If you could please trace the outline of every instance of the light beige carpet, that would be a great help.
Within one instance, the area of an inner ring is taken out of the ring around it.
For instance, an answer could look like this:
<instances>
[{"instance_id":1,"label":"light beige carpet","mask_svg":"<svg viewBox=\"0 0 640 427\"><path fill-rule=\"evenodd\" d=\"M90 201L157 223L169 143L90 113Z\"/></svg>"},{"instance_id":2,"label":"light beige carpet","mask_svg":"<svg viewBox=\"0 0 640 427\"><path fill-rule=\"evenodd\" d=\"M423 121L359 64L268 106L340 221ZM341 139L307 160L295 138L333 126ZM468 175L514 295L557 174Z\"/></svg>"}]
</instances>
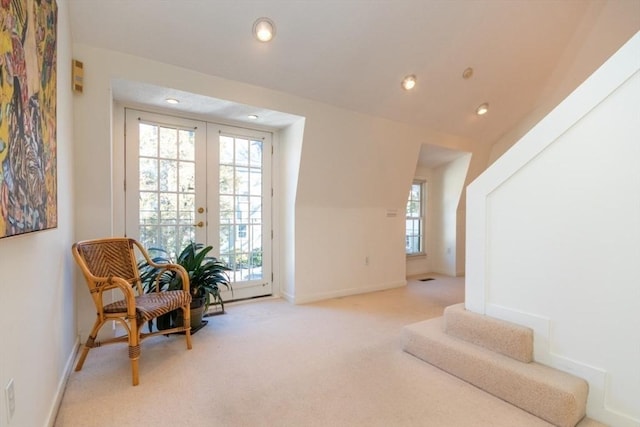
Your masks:
<instances>
[{"instance_id":1,"label":"light beige carpet","mask_svg":"<svg viewBox=\"0 0 640 427\"><path fill-rule=\"evenodd\" d=\"M114 345L95 349L90 352L82 371L71 374L55 427L198 426L472 426L510 427L549 426L546 422L514 407L402 351L401 330L404 325L441 315L444 307L461 302L464 296L463 279L433 276L436 280L426 282L412 281L403 288L297 306L275 298L228 306L228 314L208 318L210 324L193 336L193 350L187 352L183 337L155 337L143 342L140 366L140 386L132 387L126 346Z\"/></svg>"}]
</instances>

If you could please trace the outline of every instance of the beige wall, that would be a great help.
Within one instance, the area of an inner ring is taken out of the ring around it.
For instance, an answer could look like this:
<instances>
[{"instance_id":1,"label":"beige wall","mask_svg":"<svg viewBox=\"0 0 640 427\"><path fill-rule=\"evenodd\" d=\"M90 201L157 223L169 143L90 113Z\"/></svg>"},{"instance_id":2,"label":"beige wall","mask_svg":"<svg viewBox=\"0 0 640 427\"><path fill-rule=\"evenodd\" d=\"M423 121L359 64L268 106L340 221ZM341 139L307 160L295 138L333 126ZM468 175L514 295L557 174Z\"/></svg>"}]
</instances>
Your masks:
<instances>
[{"instance_id":1,"label":"beige wall","mask_svg":"<svg viewBox=\"0 0 640 427\"><path fill-rule=\"evenodd\" d=\"M564 99L593 72L604 62L627 40L640 30L640 2L633 0L615 0L591 3L581 25L576 32L566 49L561 61L556 65L554 73L548 81L546 90L540 93L538 106L526 117L494 143L490 153L489 164L493 162L503 154L530 129Z\"/></svg>"}]
</instances>

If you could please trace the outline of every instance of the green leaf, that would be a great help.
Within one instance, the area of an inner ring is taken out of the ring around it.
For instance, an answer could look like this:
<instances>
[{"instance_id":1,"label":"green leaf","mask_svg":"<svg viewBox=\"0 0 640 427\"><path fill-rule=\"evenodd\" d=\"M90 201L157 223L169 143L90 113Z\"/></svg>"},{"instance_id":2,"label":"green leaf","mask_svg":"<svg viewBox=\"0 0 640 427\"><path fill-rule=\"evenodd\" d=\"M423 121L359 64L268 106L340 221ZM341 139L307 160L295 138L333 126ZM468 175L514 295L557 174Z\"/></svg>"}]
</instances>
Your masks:
<instances>
[{"instance_id":1,"label":"green leaf","mask_svg":"<svg viewBox=\"0 0 640 427\"><path fill-rule=\"evenodd\" d=\"M207 308L211 302L220 304L224 310L224 303L220 294L220 285L231 291L233 290L227 271L233 270L222 261L212 256L207 256L214 247L191 241L185 246L177 257L176 263L184 267L189 276L191 294L195 297L205 296ZM182 288L181 276L174 271L163 271L142 261L138 266L143 286L146 293L155 291L156 278L158 278L161 290L174 290ZM149 248L148 251L159 254L152 258L153 262L158 264L175 263L170 258L166 250L159 248Z\"/></svg>"}]
</instances>

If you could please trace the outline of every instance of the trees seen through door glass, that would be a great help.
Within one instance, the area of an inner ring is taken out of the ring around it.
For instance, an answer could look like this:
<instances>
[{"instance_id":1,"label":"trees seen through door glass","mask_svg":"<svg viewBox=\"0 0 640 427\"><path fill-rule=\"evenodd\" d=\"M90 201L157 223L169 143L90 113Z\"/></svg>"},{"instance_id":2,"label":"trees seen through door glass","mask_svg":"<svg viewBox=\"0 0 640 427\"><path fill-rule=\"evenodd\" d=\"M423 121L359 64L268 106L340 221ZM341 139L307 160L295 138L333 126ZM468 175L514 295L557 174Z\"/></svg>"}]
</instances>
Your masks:
<instances>
[{"instance_id":1,"label":"trees seen through door glass","mask_svg":"<svg viewBox=\"0 0 640 427\"><path fill-rule=\"evenodd\" d=\"M263 165L263 142L259 140L244 139L240 137L220 135L220 174L219 183L220 225L220 256L232 269L232 281L256 280L263 278L262 261L263 242L262 223L263 201L262 183Z\"/></svg>"},{"instance_id":2,"label":"trees seen through door glass","mask_svg":"<svg viewBox=\"0 0 640 427\"><path fill-rule=\"evenodd\" d=\"M139 239L146 248L164 248L173 258L190 241L194 239L195 203L195 166L194 131L140 122L139 128Z\"/></svg>"}]
</instances>

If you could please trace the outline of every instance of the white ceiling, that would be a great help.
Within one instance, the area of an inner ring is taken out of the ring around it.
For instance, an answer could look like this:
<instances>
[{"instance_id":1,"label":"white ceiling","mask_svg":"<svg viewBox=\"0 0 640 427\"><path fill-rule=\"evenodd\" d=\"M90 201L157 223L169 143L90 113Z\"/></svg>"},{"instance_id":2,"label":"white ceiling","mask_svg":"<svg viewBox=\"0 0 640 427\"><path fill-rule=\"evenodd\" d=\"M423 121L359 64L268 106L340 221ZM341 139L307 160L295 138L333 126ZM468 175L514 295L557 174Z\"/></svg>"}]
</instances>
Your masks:
<instances>
[{"instance_id":1,"label":"white ceiling","mask_svg":"<svg viewBox=\"0 0 640 427\"><path fill-rule=\"evenodd\" d=\"M223 119L230 122L245 123L271 128L282 129L298 121L302 117L291 114L271 110L186 92L170 88L166 88L144 83L118 79L113 79L112 84L112 92L114 99L126 104L133 105L151 106L156 109L183 112L193 116L211 119ZM179 104L169 104L165 102L169 98L180 100ZM257 115L259 119L255 121L247 117L251 115Z\"/></svg>"},{"instance_id":2,"label":"white ceiling","mask_svg":"<svg viewBox=\"0 0 640 427\"><path fill-rule=\"evenodd\" d=\"M553 92L567 70L587 76L595 69L571 69L567 56L569 48L576 49L576 40L592 34L585 30L605 8L605 2L598 0L175 0L69 0L73 42L125 52L209 74L285 92L368 114L432 129L466 138L482 144L493 143L545 102L544 96ZM248 112L263 115L264 123L277 127L286 126L294 117L196 96L188 107L210 114L231 114L240 122ZM618 47L640 28L640 0L614 0L624 22L593 30L607 37L607 46ZM161 104L171 90L117 80L114 85L114 95L128 101ZM258 43L250 34L253 22L263 15L276 22L277 34L270 44ZM399 83L406 74L417 74L418 84L413 92L402 91ZM487 116L478 117L473 112L483 101L491 104ZM462 78L463 69L474 67L474 75L469 81ZM184 98L190 94L176 93Z\"/></svg>"}]
</instances>

